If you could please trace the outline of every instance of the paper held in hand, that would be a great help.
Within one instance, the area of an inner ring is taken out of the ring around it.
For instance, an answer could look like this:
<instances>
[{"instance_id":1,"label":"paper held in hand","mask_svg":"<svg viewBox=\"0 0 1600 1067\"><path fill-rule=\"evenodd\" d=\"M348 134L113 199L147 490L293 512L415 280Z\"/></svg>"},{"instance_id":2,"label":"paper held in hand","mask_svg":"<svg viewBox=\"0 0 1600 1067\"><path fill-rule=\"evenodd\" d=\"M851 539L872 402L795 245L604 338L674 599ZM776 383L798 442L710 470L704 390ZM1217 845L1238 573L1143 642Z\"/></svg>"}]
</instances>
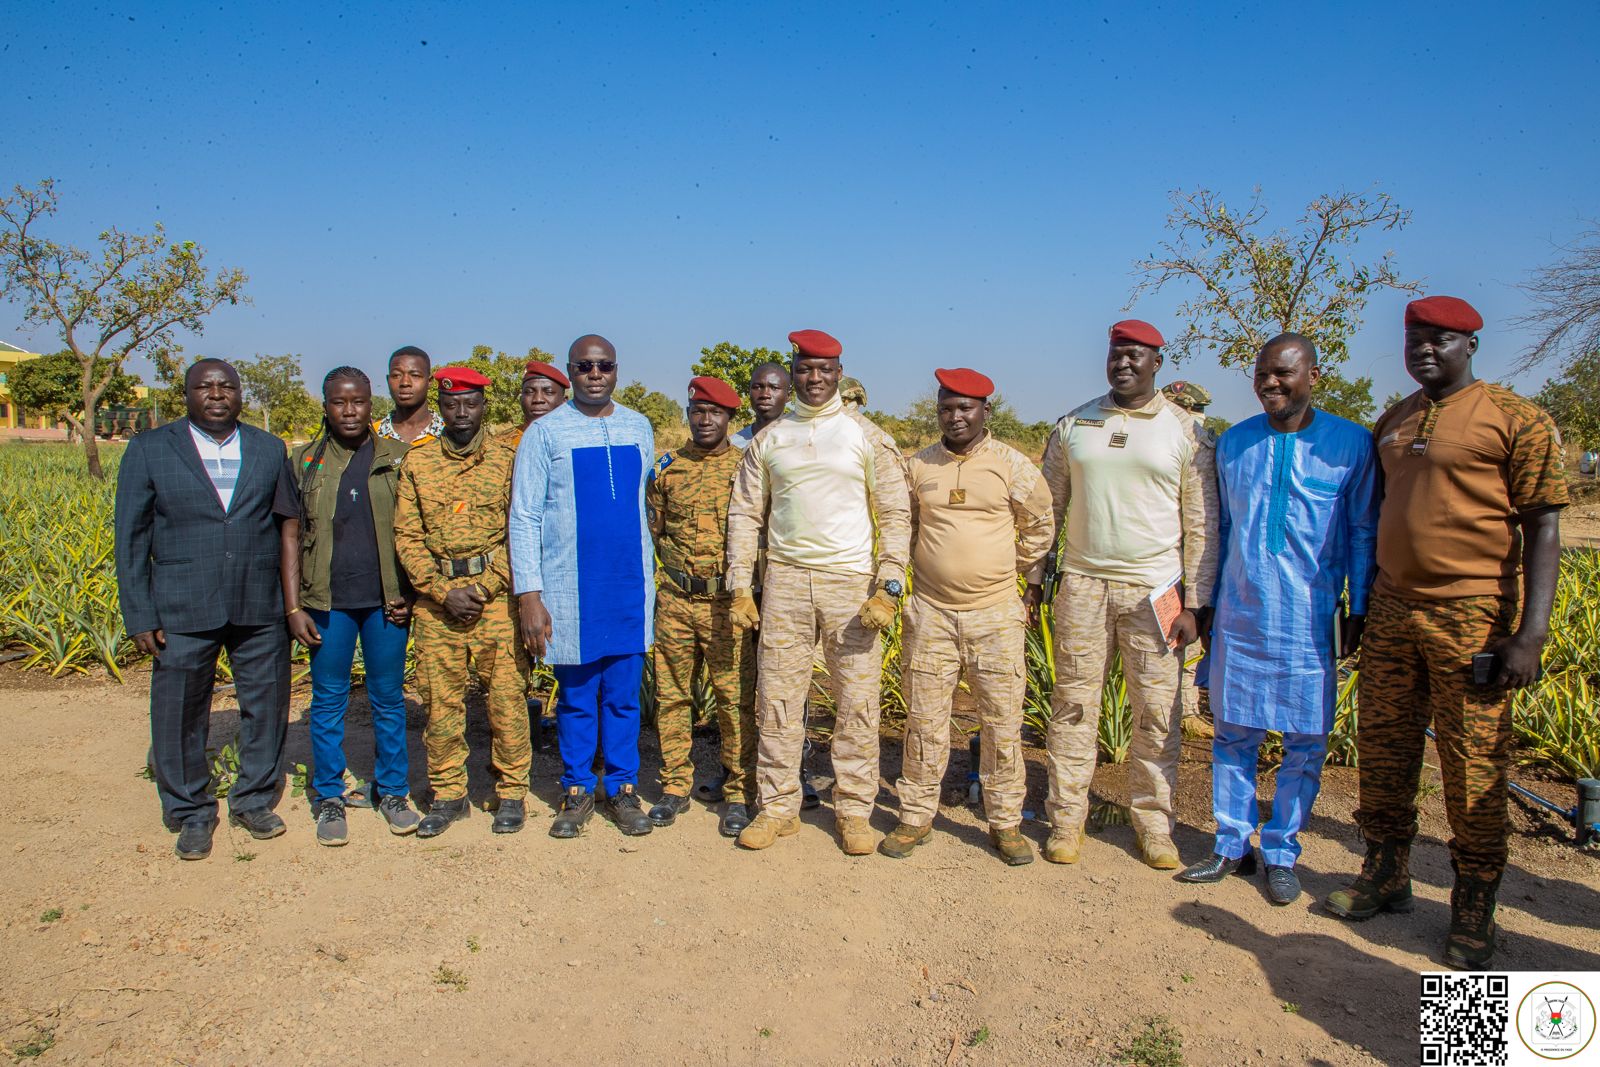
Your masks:
<instances>
[{"instance_id":1,"label":"paper held in hand","mask_svg":"<svg viewBox=\"0 0 1600 1067\"><path fill-rule=\"evenodd\" d=\"M1182 597L1178 587L1182 578L1181 572L1165 582L1156 586L1149 595L1148 599L1163 638L1170 634L1171 626L1183 609Z\"/></svg>"}]
</instances>

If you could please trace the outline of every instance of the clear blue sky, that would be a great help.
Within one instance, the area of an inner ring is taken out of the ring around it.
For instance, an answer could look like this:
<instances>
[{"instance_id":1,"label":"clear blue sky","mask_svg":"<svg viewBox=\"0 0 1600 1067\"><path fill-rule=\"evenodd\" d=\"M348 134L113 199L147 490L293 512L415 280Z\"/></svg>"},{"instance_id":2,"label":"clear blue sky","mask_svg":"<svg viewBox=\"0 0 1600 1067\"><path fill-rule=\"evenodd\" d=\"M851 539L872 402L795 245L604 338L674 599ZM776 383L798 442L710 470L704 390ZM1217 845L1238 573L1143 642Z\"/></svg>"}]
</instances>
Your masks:
<instances>
[{"instance_id":1,"label":"clear blue sky","mask_svg":"<svg viewBox=\"0 0 1600 1067\"><path fill-rule=\"evenodd\" d=\"M1469 298L1486 316L1479 376L1500 377L1525 338L1501 325L1525 305L1514 285L1599 214L1600 4L1546 4L1022 5L419 5L11 4L6 12L2 185L57 177L66 204L53 232L83 242L107 224L142 229L155 220L249 274L253 306L220 311L187 350L225 356L301 352L310 384L337 362L379 372L393 347L419 343L444 362L480 343L519 353L532 344L557 352L587 330L613 338L629 377L680 396L699 347L721 340L783 348L789 329L816 326L837 335L876 407L897 410L930 387L934 366L971 365L988 371L1026 419L1053 417L1103 388L1104 334L1130 296L1132 262L1160 241L1169 190L1207 185L1242 201L1258 184L1284 224L1316 193L1376 184L1416 213L1408 230L1374 239L1431 290ZM1376 375L1375 398L1411 386L1397 359L1402 296L1372 302L1347 371ZM1212 385L1219 413L1235 419L1258 410L1241 374L1195 363L1174 372ZM15 306L0 304L0 339L53 351L53 336L20 332ZM1164 293L1132 310L1175 334L1169 314L1182 295Z\"/></svg>"}]
</instances>

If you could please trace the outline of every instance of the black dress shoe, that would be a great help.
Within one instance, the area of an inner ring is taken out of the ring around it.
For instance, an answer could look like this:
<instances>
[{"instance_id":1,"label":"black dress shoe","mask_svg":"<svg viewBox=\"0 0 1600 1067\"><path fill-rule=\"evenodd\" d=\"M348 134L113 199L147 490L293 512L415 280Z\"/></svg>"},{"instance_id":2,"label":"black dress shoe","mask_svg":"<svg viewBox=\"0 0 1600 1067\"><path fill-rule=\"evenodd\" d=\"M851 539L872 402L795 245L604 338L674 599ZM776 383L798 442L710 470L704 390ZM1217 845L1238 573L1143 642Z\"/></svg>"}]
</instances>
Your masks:
<instances>
[{"instance_id":1,"label":"black dress shoe","mask_svg":"<svg viewBox=\"0 0 1600 1067\"><path fill-rule=\"evenodd\" d=\"M606 813L625 836L641 836L649 834L653 828L652 822L643 810L638 796L630 785L623 786L619 792L606 799Z\"/></svg>"},{"instance_id":2,"label":"black dress shoe","mask_svg":"<svg viewBox=\"0 0 1600 1067\"><path fill-rule=\"evenodd\" d=\"M416 831L416 836L420 838L430 838L442 834L451 823L468 818L470 811L470 801L465 797L454 800L441 801L437 800L430 804L428 814L421 819Z\"/></svg>"},{"instance_id":3,"label":"black dress shoe","mask_svg":"<svg viewBox=\"0 0 1600 1067\"><path fill-rule=\"evenodd\" d=\"M592 793L575 786L570 788L565 795L561 811L555 817L549 830L549 837L567 839L579 837L584 826L595 811L595 800Z\"/></svg>"},{"instance_id":4,"label":"black dress shoe","mask_svg":"<svg viewBox=\"0 0 1600 1067\"><path fill-rule=\"evenodd\" d=\"M648 819L654 826L663 827L672 825L678 815L689 810L690 804L688 797L664 793L659 802L648 811Z\"/></svg>"},{"instance_id":5,"label":"black dress shoe","mask_svg":"<svg viewBox=\"0 0 1600 1067\"><path fill-rule=\"evenodd\" d=\"M1254 850L1246 852L1242 857L1233 860L1214 853L1207 859L1194 864L1180 872L1176 877L1179 881L1187 883L1204 884L1220 882L1232 873L1248 877L1256 872L1256 862Z\"/></svg>"},{"instance_id":6,"label":"black dress shoe","mask_svg":"<svg viewBox=\"0 0 1600 1067\"><path fill-rule=\"evenodd\" d=\"M286 829L284 820L273 812L264 808L260 808L241 812L230 812L229 819L231 824L246 829L254 839L265 840L282 835Z\"/></svg>"},{"instance_id":7,"label":"black dress shoe","mask_svg":"<svg viewBox=\"0 0 1600 1067\"><path fill-rule=\"evenodd\" d=\"M199 818L187 821L182 825L175 848L178 858L185 860L200 860L208 857L212 849L212 838L217 824L216 820Z\"/></svg>"},{"instance_id":8,"label":"black dress shoe","mask_svg":"<svg viewBox=\"0 0 1600 1067\"><path fill-rule=\"evenodd\" d=\"M739 834L751 821L747 806L741 803L728 803L723 812L719 825L719 832L723 837L736 838Z\"/></svg>"},{"instance_id":9,"label":"black dress shoe","mask_svg":"<svg viewBox=\"0 0 1600 1067\"><path fill-rule=\"evenodd\" d=\"M1302 887L1292 867L1267 864L1266 869L1266 879L1269 898L1274 905L1285 906L1293 903L1301 895Z\"/></svg>"},{"instance_id":10,"label":"black dress shoe","mask_svg":"<svg viewBox=\"0 0 1600 1067\"><path fill-rule=\"evenodd\" d=\"M499 834L516 833L524 827L526 817L524 800L502 798L499 802L491 826L491 832Z\"/></svg>"}]
</instances>

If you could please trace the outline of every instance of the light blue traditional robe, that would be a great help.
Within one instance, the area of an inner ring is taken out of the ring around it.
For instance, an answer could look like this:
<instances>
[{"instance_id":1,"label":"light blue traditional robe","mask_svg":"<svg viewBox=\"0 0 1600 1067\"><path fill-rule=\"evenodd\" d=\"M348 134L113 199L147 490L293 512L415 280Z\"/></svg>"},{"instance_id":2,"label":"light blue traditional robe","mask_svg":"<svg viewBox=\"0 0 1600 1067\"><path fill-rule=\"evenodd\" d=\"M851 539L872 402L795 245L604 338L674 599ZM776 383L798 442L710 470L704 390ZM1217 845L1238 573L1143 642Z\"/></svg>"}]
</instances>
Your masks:
<instances>
[{"instance_id":1,"label":"light blue traditional robe","mask_svg":"<svg viewBox=\"0 0 1600 1067\"><path fill-rule=\"evenodd\" d=\"M1220 494L1219 537L1222 549L1216 589L1210 678L1211 706L1216 719L1243 726L1301 734L1326 733L1331 727L1337 680L1333 646L1336 606L1348 580L1350 613L1365 614L1374 572L1379 490L1372 435L1365 427L1319 410L1305 429L1293 434L1275 433L1263 413L1228 429L1218 441L1216 457Z\"/></svg>"},{"instance_id":2,"label":"light blue traditional robe","mask_svg":"<svg viewBox=\"0 0 1600 1067\"><path fill-rule=\"evenodd\" d=\"M645 484L654 459L653 429L645 416L618 404L611 415L593 418L578 411L570 401L530 425L521 436L514 467L509 535L514 593L540 591L554 628L544 661L553 665L591 663L603 657L644 653L653 642L654 548L645 518Z\"/></svg>"}]
</instances>

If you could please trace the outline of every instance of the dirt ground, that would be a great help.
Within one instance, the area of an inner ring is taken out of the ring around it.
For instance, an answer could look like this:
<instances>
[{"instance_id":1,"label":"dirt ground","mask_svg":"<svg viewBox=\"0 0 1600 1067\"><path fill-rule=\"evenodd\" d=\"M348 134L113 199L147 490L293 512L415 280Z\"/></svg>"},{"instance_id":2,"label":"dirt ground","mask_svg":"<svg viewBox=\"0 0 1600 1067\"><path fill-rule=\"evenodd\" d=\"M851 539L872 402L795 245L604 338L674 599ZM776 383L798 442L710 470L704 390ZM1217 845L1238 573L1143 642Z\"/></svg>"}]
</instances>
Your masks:
<instances>
[{"instance_id":1,"label":"dirt ground","mask_svg":"<svg viewBox=\"0 0 1600 1067\"><path fill-rule=\"evenodd\" d=\"M533 818L520 836L494 837L483 811L431 842L389 836L374 812L354 811L347 848L318 848L304 798L282 797L289 834L265 843L223 826L208 862L178 862L142 768L147 739L145 680L53 682L0 670L0 746L7 755L12 809L0 835L8 886L0 910L0 1043L46 1063L220 1064L314 1062L824 1064L1102 1064L1154 1014L1171 1016L1190 1064L1415 1062L1418 972L1434 968L1447 923L1449 869L1440 796L1428 795L1415 865L1419 903L1414 913L1349 926L1324 915L1314 903L1357 869L1353 772L1330 768L1301 867L1309 894L1291 908L1271 908L1259 880L1189 888L1140 865L1125 825L1090 837L1081 865L1005 868L988 849L980 818L964 807L946 807L934 842L904 861L844 857L833 844L827 796L799 835L764 853L743 853L716 834L714 813L697 804L675 827L630 841L598 817L579 841L556 841L545 835L560 767L551 748L535 754ZM1552 821L1522 808L1503 894L1504 968L1600 970L1600 857L1575 851ZM1187 861L1209 851L1209 780L1204 743L1186 749L1178 841ZM474 710L472 796L480 803L489 793L481 708ZM353 701L350 750L357 773L370 768L365 705ZM898 746L886 738L880 832L890 828ZM1120 768L1103 768L1096 791L1109 801L1125 800ZM411 742L413 787L426 788L415 707ZM290 763L309 758L305 722L290 726ZM236 717L221 699L212 738L231 738ZM1029 807L1038 810L1045 775L1032 753ZM952 759L952 786L966 776L964 745ZM707 740L696 753L702 772L715 763ZM1570 786L1544 788L1569 803ZM827 773L825 748L812 770Z\"/></svg>"},{"instance_id":2,"label":"dirt ground","mask_svg":"<svg viewBox=\"0 0 1600 1067\"><path fill-rule=\"evenodd\" d=\"M1563 511L1561 518L1561 528L1563 544L1568 547L1577 546L1600 548L1600 503L1576 503Z\"/></svg>"}]
</instances>

